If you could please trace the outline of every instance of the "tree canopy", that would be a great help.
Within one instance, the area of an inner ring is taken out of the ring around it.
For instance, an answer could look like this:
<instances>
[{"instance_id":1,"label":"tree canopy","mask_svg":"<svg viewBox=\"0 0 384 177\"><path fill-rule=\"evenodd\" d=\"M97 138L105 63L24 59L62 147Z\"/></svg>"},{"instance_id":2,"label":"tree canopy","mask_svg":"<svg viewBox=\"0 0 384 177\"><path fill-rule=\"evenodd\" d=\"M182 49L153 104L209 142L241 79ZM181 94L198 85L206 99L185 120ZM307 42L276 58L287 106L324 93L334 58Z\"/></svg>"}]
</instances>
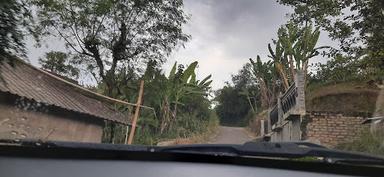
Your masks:
<instances>
[{"instance_id":1,"label":"tree canopy","mask_svg":"<svg viewBox=\"0 0 384 177\"><path fill-rule=\"evenodd\" d=\"M38 29L41 35L53 35L61 37L65 42L67 47L73 52L78 55L77 59L79 63L85 63L89 71L97 74L106 85L106 94L111 96L111 91L115 82L114 78L118 67L134 67L147 62L149 59L156 60L160 63L164 61L166 57L177 45L189 40L189 36L183 33L182 26L188 20L183 10L183 0L135 0L131 1L119 0L98 0L84 1L80 0L76 1L68 0L32 0L37 7L38 23Z\"/></svg>"},{"instance_id":2,"label":"tree canopy","mask_svg":"<svg viewBox=\"0 0 384 177\"><path fill-rule=\"evenodd\" d=\"M44 58L39 58L39 64L41 64L42 68L50 71L54 73L76 79L79 77L79 69L75 67L72 63L70 63L68 54L63 52L56 51L52 51L45 54Z\"/></svg>"},{"instance_id":3,"label":"tree canopy","mask_svg":"<svg viewBox=\"0 0 384 177\"><path fill-rule=\"evenodd\" d=\"M29 26L32 20L29 8L23 1L17 0L2 0L0 3L0 56L10 55L21 56L25 56L24 39L24 33L31 32L31 28ZM0 61L3 59L0 57Z\"/></svg>"},{"instance_id":4,"label":"tree canopy","mask_svg":"<svg viewBox=\"0 0 384 177\"><path fill-rule=\"evenodd\" d=\"M370 60L375 64L379 64L380 67L384 68L384 33L383 35L384 27L384 1L380 0L312 0L308 1L296 0L277 0L281 4L286 5L294 8L294 12L291 16L291 19L294 23L304 25L312 23L328 32L331 39L336 40L340 42L340 51L334 49L331 53L335 54L341 52L345 53L356 58L360 57L363 55L369 55Z\"/></svg>"}]
</instances>

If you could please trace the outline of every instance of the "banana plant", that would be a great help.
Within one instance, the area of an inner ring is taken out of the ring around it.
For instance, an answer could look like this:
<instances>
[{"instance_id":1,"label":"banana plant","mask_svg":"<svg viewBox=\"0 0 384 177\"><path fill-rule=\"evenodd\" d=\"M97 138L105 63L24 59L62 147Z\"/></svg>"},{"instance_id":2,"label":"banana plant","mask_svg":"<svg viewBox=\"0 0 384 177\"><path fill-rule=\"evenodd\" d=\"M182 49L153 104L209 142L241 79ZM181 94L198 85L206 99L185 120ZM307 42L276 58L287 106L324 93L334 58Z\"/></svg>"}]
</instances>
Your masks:
<instances>
[{"instance_id":1,"label":"banana plant","mask_svg":"<svg viewBox=\"0 0 384 177\"><path fill-rule=\"evenodd\" d=\"M272 58L276 69L279 74L284 86L285 90L288 89L290 83L294 82L295 70L303 70L306 74L308 66L308 63L310 59L318 55L319 55L319 50L323 48L329 48L326 46L316 47L320 34L319 28L312 29L314 28L311 25L300 28L292 23L288 23L288 24L282 27L278 31L278 40L274 41L275 47L275 52L269 43L268 47L270 54L270 58Z\"/></svg>"},{"instance_id":2,"label":"banana plant","mask_svg":"<svg viewBox=\"0 0 384 177\"><path fill-rule=\"evenodd\" d=\"M273 65L273 62L271 61L262 62L260 56L257 56L256 62L251 59L249 59L251 63L252 67L252 72L255 77L256 77L260 90L261 98L261 102L262 108L267 108L271 105L276 88L276 84L275 83L276 79L275 74L275 69Z\"/></svg>"},{"instance_id":3,"label":"banana plant","mask_svg":"<svg viewBox=\"0 0 384 177\"><path fill-rule=\"evenodd\" d=\"M179 105L185 105L179 101L184 97L191 94L195 94L206 95L209 89L212 82L211 75L207 76L207 77L200 81L196 79L196 75L195 71L198 64L198 62L196 61L189 65L186 69L176 68L178 67L177 62L175 62L168 76L166 89L166 94L162 105L163 115L161 127L161 133L169 126L171 126L173 121L177 118L177 111Z\"/></svg>"}]
</instances>

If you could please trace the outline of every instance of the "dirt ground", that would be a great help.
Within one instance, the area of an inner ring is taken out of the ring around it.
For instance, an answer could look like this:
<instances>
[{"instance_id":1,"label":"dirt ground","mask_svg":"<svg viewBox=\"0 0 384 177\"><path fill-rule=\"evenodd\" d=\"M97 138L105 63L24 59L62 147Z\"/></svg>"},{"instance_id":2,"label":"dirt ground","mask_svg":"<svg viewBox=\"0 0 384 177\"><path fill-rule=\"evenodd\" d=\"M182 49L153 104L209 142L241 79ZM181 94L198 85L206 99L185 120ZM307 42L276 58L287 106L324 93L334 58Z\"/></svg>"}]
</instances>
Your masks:
<instances>
[{"instance_id":1,"label":"dirt ground","mask_svg":"<svg viewBox=\"0 0 384 177\"><path fill-rule=\"evenodd\" d=\"M218 129L217 135L211 138L211 140L207 143L214 144L242 144L253 139L246 130L245 128L239 127L230 127L220 126Z\"/></svg>"}]
</instances>

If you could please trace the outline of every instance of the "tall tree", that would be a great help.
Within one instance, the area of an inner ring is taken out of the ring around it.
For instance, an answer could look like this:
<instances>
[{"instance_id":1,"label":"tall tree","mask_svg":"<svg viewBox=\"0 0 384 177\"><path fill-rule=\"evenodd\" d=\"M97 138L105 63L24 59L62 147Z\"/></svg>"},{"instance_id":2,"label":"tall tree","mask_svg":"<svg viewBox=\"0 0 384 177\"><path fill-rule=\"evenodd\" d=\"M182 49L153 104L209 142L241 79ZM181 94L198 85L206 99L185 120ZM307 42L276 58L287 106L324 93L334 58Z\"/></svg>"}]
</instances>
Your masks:
<instances>
[{"instance_id":1,"label":"tall tree","mask_svg":"<svg viewBox=\"0 0 384 177\"><path fill-rule=\"evenodd\" d=\"M257 80L252 72L253 67L251 63L246 63L239 71L236 75L232 75L232 84L233 82L235 88L239 90L240 90L240 95L245 96L246 96L247 99L252 112L255 113L257 112L259 104L259 95L260 89L259 91Z\"/></svg>"},{"instance_id":2,"label":"tall tree","mask_svg":"<svg viewBox=\"0 0 384 177\"><path fill-rule=\"evenodd\" d=\"M195 70L199 62L195 61L188 66L185 70L183 65L179 65L175 62L167 78L164 82L166 83L163 89L163 96L161 106L161 134L167 128L172 128L173 123L176 121L177 117L178 109L180 105L184 105L181 101L183 98L189 95L199 95L208 96L207 93L210 88L211 82L212 84L211 75L208 76L201 80L197 80Z\"/></svg>"},{"instance_id":3,"label":"tall tree","mask_svg":"<svg viewBox=\"0 0 384 177\"><path fill-rule=\"evenodd\" d=\"M329 33L330 38L340 41L340 50L353 57L358 58L364 55L369 55L372 64L384 68L384 32L384 1L380 0L297 0L278 0L279 3L285 5L290 6L294 8L294 12L291 16L291 20L295 23L303 25L313 22L313 23ZM339 51L335 51L332 53L336 53Z\"/></svg>"},{"instance_id":4,"label":"tall tree","mask_svg":"<svg viewBox=\"0 0 384 177\"><path fill-rule=\"evenodd\" d=\"M279 28L278 33L278 39L273 41L275 45L275 50L274 52L270 44L268 44L268 48L270 53L269 57L273 59L274 65L277 73L278 73L284 87L284 90L287 90L290 84L294 81L294 77L296 70L302 70L307 73L309 61L312 58L320 54L320 50L324 48L328 48L327 46L317 47L317 44L320 34L319 28L313 29L312 25L308 25L303 27L300 27L292 23L288 23L288 24Z\"/></svg>"},{"instance_id":5,"label":"tall tree","mask_svg":"<svg viewBox=\"0 0 384 177\"><path fill-rule=\"evenodd\" d=\"M258 55L256 61L253 61L251 58L250 61L252 68L252 72L255 78L260 91L261 108L263 109L267 109L269 107L273 104L277 94L276 93L278 92L279 88L277 73L276 68L271 60L265 62L261 61L261 59Z\"/></svg>"},{"instance_id":6,"label":"tall tree","mask_svg":"<svg viewBox=\"0 0 384 177\"><path fill-rule=\"evenodd\" d=\"M39 31L44 35L55 35L61 37L65 41L68 48L80 56L80 61L87 64L92 73L98 73L97 75L106 86L105 94L112 96L112 92L113 88L116 83L115 76L118 67L129 67L138 63L144 63L149 59L163 62L165 57L179 44L188 40L189 36L183 33L182 26L188 20L183 10L183 0L157 0L153 1L149 0L94 0L88 1L78 0L74 1L70 0L32 0L37 7L37 13L39 21Z\"/></svg>"},{"instance_id":7,"label":"tall tree","mask_svg":"<svg viewBox=\"0 0 384 177\"><path fill-rule=\"evenodd\" d=\"M224 125L237 126L243 125L247 123L245 120L246 116L250 110L250 105L245 95L241 94L241 89L235 87L229 84L227 84L227 85L215 92L215 100L218 104L215 108L217 114L220 119L220 123Z\"/></svg>"}]
</instances>

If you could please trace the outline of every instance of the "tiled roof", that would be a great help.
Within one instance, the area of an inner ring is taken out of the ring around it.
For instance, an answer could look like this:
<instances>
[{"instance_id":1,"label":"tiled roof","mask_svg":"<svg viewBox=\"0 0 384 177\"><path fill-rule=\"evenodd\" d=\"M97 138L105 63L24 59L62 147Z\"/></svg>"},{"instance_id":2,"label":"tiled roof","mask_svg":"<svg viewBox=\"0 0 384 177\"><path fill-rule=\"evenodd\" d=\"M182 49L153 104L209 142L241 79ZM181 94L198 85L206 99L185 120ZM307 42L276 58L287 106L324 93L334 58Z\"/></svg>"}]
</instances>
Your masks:
<instances>
[{"instance_id":1,"label":"tiled roof","mask_svg":"<svg viewBox=\"0 0 384 177\"><path fill-rule=\"evenodd\" d=\"M73 85L56 78L48 73L34 67L17 59L14 62L14 67L5 62L0 65L0 91L7 92L43 103L84 114L91 115L92 117L127 124L129 119L121 113L111 108L110 104L102 99L97 99L97 96L91 96L85 93Z\"/></svg>"}]
</instances>

